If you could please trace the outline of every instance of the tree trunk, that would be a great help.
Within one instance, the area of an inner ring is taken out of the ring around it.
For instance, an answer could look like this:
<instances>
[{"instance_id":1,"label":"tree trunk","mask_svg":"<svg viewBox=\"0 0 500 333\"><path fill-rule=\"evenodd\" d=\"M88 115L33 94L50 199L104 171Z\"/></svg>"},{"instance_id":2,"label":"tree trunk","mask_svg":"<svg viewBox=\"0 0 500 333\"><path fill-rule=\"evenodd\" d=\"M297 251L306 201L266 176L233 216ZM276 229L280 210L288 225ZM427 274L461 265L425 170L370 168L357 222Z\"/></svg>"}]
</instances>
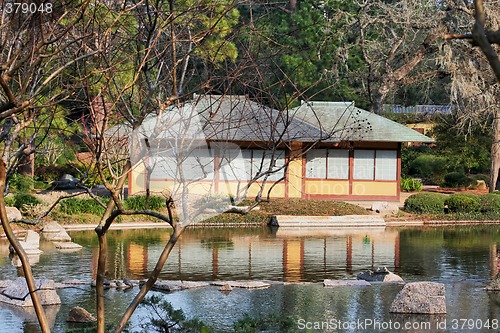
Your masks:
<instances>
[{"instance_id":1,"label":"tree trunk","mask_svg":"<svg viewBox=\"0 0 500 333\"><path fill-rule=\"evenodd\" d=\"M385 78L381 84L379 88L374 95L371 101L370 109L369 111L373 113L379 114L382 113L383 109L383 105L387 96L396 84L395 80L391 78Z\"/></svg>"},{"instance_id":2,"label":"tree trunk","mask_svg":"<svg viewBox=\"0 0 500 333\"><path fill-rule=\"evenodd\" d=\"M41 329L43 333L50 333L50 327L40 300L36 291L36 285L28 258L26 253L19 243L10 225L5 207L4 196L3 194L5 190L6 182L6 167L4 162L0 159L0 218L2 226L9 241L20 259L28 288Z\"/></svg>"},{"instance_id":3,"label":"tree trunk","mask_svg":"<svg viewBox=\"0 0 500 333\"><path fill-rule=\"evenodd\" d=\"M32 178L34 177L35 156L33 152L28 155L27 155L23 158L19 167L19 173L25 176ZM28 145L28 150L32 151L33 149L32 145L30 145L29 147Z\"/></svg>"},{"instance_id":4,"label":"tree trunk","mask_svg":"<svg viewBox=\"0 0 500 333\"><path fill-rule=\"evenodd\" d=\"M490 185L489 190L491 192L495 191L500 189L500 179L499 175L500 171L500 110L496 109L494 114L492 128L492 135L491 158Z\"/></svg>"},{"instance_id":5,"label":"tree trunk","mask_svg":"<svg viewBox=\"0 0 500 333\"><path fill-rule=\"evenodd\" d=\"M185 226L175 226L174 224L174 229L172 233L168 242L164 248L151 275L129 306L122 317L115 331L117 333L122 332L137 307L151 289L156 281L170 253L174 247L177 241L184 230Z\"/></svg>"}]
</instances>

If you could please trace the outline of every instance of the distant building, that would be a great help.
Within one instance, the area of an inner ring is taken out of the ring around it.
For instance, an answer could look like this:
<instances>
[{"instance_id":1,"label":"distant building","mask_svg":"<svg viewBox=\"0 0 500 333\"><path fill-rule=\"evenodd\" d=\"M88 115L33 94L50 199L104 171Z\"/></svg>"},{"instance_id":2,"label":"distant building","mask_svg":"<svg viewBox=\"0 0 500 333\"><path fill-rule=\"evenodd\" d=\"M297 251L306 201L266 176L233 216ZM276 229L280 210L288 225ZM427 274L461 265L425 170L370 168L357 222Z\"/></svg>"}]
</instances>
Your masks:
<instances>
[{"instance_id":1,"label":"distant building","mask_svg":"<svg viewBox=\"0 0 500 333\"><path fill-rule=\"evenodd\" d=\"M269 175L268 181L264 186L264 194L272 187L271 197L358 200L400 200L401 148L402 142L433 142L433 140L407 127L380 116L355 107L352 103L336 102L308 102L290 110L282 112L256 103L244 96L196 96L182 107L194 110L199 116L204 135L210 148L205 155L198 155L197 161L205 161L206 173L211 176L204 182L216 193L227 191L234 193L242 182L251 182L258 173L268 170L277 170ZM143 193L146 188L146 179L150 180L149 186L152 191L164 191L171 180L169 174L160 170L148 171L144 159L135 164L129 176L129 194ZM225 155L219 148L221 143L230 143L239 149L240 159L236 167L224 163ZM249 186L247 197L254 197L263 186L260 179Z\"/></svg>"}]
</instances>

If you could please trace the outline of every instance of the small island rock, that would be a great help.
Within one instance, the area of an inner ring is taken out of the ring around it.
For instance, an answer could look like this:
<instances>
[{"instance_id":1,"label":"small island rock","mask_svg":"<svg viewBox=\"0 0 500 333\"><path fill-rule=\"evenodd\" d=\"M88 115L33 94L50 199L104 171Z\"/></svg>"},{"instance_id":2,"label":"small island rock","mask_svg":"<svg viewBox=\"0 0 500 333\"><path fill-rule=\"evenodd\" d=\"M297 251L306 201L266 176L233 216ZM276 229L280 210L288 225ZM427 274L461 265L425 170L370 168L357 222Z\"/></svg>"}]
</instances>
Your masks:
<instances>
[{"instance_id":1,"label":"small island rock","mask_svg":"<svg viewBox=\"0 0 500 333\"><path fill-rule=\"evenodd\" d=\"M67 322L86 323L95 322L97 319L91 315L88 311L81 307L78 307L78 306L71 309L68 315Z\"/></svg>"}]
</instances>

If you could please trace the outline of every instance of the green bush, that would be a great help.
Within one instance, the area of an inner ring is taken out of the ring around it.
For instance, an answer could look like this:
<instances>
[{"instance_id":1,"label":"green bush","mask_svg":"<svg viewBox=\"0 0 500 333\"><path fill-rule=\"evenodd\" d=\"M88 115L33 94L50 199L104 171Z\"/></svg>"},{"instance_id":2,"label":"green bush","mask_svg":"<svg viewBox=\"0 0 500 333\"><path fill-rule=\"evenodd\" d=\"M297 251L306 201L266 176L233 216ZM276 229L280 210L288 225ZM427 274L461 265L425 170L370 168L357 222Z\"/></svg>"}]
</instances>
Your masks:
<instances>
[{"instance_id":1,"label":"green bush","mask_svg":"<svg viewBox=\"0 0 500 333\"><path fill-rule=\"evenodd\" d=\"M456 188L467 187L475 183L475 180L471 178L466 176L465 174L457 172L453 172L445 175L444 180L443 187L449 187Z\"/></svg>"},{"instance_id":2,"label":"green bush","mask_svg":"<svg viewBox=\"0 0 500 333\"><path fill-rule=\"evenodd\" d=\"M420 193L414 194L408 197L405 202L404 209L409 212L416 213L443 213L444 209L444 203L446 196L442 194L434 193L427 193Z\"/></svg>"},{"instance_id":3,"label":"green bush","mask_svg":"<svg viewBox=\"0 0 500 333\"><path fill-rule=\"evenodd\" d=\"M126 209L133 210L142 210L146 208L146 195L138 195L136 196L130 196L124 201L124 205ZM149 201L149 210L158 210L165 207L165 198L160 196L150 196Z\"/></svg>"},{"instance_id":4,"label":"green bush","mask_svg":"<svg viewBox=\"0 0 500 333\"><path fill-rule=\"evenodd\" d=\"M9 180L9 187L12 192L29 192L34 186L34 182L32 178L30 177L19 174L15 173L17 174L13 174Z\"/></svg>"},{"instance_id":5,"label":"green bush","mask_svg":"<svg viewBox=\"0 0 500 333\"><path fill-rule=\"evenodd\" d=\"M493 193L489 193L480 196L480 211L484 213L494 212L495 213L500 213L500 195Z\"/></svg>"},{"instance_id":6,"label":"green bush","mask_svg":"<svg viewBox=\"0 0 500 333\"><path fill-rule=\"evenodd\" d=\"M51 182L59 179L65 174L73 174L75 171L75 169L68 165L61 166L49 165L48 166L44 165L45 166L38 167L35 171L35 175L38 180L46 182Z\"/></svg>"},{"instance_id":7,"label":"green bush","mask_svg":"<svg viewBox=\"0 0 500 333\"><path fill-rule=\"evenodd\" d=\"M437 184L442 182L445 174L447 170L447 162L446 158L438 156L428 154L424 154L419 156L411 163L409 173L414 176L420 178L425 179L433 183Z\"/></svg>"},{"instance_id":8,"label":"green bush","mask_svg":"<svg viewBox=\"0 0 500 333\"><path fill-rule=\"evenodd\" d=\"M14 200L12 196L8 196L4 197L4 199L5 205L10 207L14 206Z\"/></svg>"},{"instance_id":9,"label":"green bush","mask_svg":"<svg viewBox=\"0 0 500 333\"><path fill-rule=\"evenodd\" d=\"M59 210L63 213L70 215L83 214L88 213L86 214L100 215L104 214L105 210L96 200L90 198L86 199L78 198L69 198L61 201L60 204ZM100 198L106 204L110 199Z\"/></svg>"},{"instance_id":10,"label":"green bush","mask_svg":"<svg viewBox=\"0 0 500 333\"><path fill-rule=\"evenodd\" d=\"M13 195L13 206L21 210L24 204L25 205L35 205L40 204L43 202L29 193L17 193Z\"/></svg>"},{"instance_id":11,"label":"green bush","mask_svg":"<svg viewBox=\"0 0 500 333\"><path fill-rule=\"evenodd\" d=\"M422 184L421 180L412 178L403 177L402 179L401 177L401 182L400 187L402 191L406 192L421 191L422 189Z\"/></svg>"},{"instance_id":12,"label":"green bush","mask_svg":"<svg viewBox=\"0 0 500 333\"><path fill-rule=\"evenodd\" d=\"M445 203L448 207L449 212L456 213L468 213L478 211L480 208L480 203L481 201L479 196L475 195L454 194L445 199Z\"/></svg>"}]
</instances>

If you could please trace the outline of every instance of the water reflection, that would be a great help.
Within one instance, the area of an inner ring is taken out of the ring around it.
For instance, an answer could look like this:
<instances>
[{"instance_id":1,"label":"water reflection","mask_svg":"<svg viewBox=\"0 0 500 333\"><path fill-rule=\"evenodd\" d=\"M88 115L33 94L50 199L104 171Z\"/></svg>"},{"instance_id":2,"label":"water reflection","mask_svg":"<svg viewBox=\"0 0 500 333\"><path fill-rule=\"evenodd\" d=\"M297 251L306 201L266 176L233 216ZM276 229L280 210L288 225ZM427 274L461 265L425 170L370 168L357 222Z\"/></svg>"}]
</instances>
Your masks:
<instances>
[{"instance_id":1,"label":"water reflection","mask_svg":"<svg viewBox=\"0 0 500 333\"><path fill-rule=\"evenodd\" d=\"M321 281L325 278L338 278L351 277L361 270L382 266L399 271L399 232L395 230L354 230L349 233L334 231L311 236L311 232L291 235L275 233L266 229L256 229L191 229L183 235L172 252L160 276L164 279L203 280L228 279L267 279L291 282ZM109 247L107 273L108 278L117 279L127 278L140 279L148 275L168 238L168 230L154 231L143 230L139 231L117 231L108 240ZM90 237L96 237L88 232L71 233L75 242L92 246ZM97 249L94 247L90 271L95 277Z\"/></svg>"},{"instance_id":2,"label":"water reflection","mask_svg":"<svg viewBox=\"0 0 500 333\"><path fill-rule=\"evenodd\" d=\"M204 280L227 279L263 279L292 282L317 282L327 278L352 278L360 271L384 265L401 275L406 280L432 280L446 283L448 312L446 319L469 318L493 319L500 317L500 299L498 294L484 292L485 282L499 272L500 228L494 227L472 227L338 231L334 230L318 233L274 232L265 228L226 229L190 229L182 236L161 274L162 279ZM165 296L176 307L181 307L189 317L195 316L223 331L229 331L233 322L246 314L274 313L291 316L296 320L322 321L337 318L345 321L366 318L404 322L412 319L390 315L388 309L400 287L376 285L368 288L347 288L325 289L319 284L306 285L275 285L265 290L235 290L226 297L215 287L173 293ZM153 269L157 258L169 236L169 229L113 231L109 233L107 277L111 279L140 279L146 277ZM71 232L72 239L85 247L77 253L61 253L51 243L41 242L42 253L39 264L32 267L36 276L60 281L75 279L91 280L96 274L97 240L94 232ZM59 290L63 303L55 321L54 332L63 332L67 330L65 319L70 308L79 304L95 314L94 291L88 285L78 289ZM34 332L36 325L31 319L20 316L9 308L0 304L0 332L10 328L14 332ZM109 322L115 322L135 293L110 290L105 293ZM21 273L9 261L6 241L0 241L0 279L13 279ZM140 310L133 321L140 321ZM354 330L336 330L349 333Z\"/></svg>"}]
</instances>

